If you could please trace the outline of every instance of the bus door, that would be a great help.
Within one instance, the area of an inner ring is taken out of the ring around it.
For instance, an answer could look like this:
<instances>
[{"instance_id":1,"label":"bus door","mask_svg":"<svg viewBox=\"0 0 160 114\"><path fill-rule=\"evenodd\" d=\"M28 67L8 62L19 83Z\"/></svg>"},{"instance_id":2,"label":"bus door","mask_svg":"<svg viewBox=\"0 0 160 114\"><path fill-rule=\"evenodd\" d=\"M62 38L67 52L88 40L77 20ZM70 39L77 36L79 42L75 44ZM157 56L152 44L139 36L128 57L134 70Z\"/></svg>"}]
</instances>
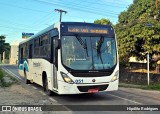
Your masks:
<instances>
[{"instance_id":1,"label":"bus door","mask_svg":"<svg viewBox=\"0 0 160 114\"><path fill-rule=\"evenodd\" d=\"M52 48L52 55L51 53L53 60L52 58L53 64L53 86L57 91L58 87L58 81L57 77L58 63L58 50L56 45L57 43L58 36L54 37L53 36L52 45L53 43Z\"/></svg>"}]
</instances>

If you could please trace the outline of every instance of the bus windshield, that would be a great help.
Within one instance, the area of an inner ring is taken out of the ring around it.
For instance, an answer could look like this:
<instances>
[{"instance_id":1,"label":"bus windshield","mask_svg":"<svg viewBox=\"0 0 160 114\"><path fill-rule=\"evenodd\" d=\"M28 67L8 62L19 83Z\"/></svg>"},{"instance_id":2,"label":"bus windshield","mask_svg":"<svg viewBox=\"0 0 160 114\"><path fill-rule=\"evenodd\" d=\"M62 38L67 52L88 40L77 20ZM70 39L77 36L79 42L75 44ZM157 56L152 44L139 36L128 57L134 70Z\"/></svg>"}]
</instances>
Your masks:
<instances>
[{"instance_id":1,"label":"bus windshield","mask_svg":"<svg viewBox=\"0 0 160 114\"><path fill-rule=\"evenodd\" d=\"M64 65L72 70L90 70L88 71L95 70L103 70L110 69L115 65L117 61L116 60L116 47L115 38L110 38L101 36L97 37L93 37L69 36L62 36L61 41L62 51L62 59L63 65Z\"/></svg>"}]
</instances>

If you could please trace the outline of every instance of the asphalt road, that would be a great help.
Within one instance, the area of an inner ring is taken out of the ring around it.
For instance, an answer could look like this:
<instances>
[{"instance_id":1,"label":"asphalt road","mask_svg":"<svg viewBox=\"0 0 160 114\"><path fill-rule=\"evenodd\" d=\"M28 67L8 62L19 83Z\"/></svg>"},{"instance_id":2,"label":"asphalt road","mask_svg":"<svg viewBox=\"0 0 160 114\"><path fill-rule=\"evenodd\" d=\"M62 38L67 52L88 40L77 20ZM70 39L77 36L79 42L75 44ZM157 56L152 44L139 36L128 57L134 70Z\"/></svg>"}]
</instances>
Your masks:
<instances>
[{"instance_id":1,"label":"asphalt road","mask_svg":"<svg viewBox=\"0 0 160 114\"><path fill-rule=\"evenodd\" d=\"M117 108L119 104L119 106L126 105L130 106L131 105L160 105L160 92L156 91L140 90L141 89L129 88L121 88L120 86L118 91L108 92L104 92L93 94L88 94L72 95L68 95L54 96L50 97L58 103L63 105L69 109L70 110L74 110L72 106L68 106L71 105L81 105L78 107L78 111L80 106L83 109L85 106L87 111L87 108L90 108L89 105L95 105L97 106L91 108L94 108L105 105L106 108L108 107L106 105L115 105L115 108ZM13 76L17 78L23 82L24 80L18 73L18 71L17 66L9 65L1 65L0 67L5 70ZM37 91L44 89L43 88L35 84L30 84L32 85L25 85L28 86L32 86L37 89L34 90ZM149 112L141 112L143 111L140 112L141 114L146 113L151 113ZM121 112L122 114L126 113L127 114L131 112ZM156 112L152 112L152 114L154 113L158 113ZM75 113L79 113L81 112L77 112ZM112 113L114 112L109 112ZM43 92L42 94L44 94ZM75 106L74 108L76 108ZM119 111L118 113L120 113Z\"/></svg>"}]
</instances>

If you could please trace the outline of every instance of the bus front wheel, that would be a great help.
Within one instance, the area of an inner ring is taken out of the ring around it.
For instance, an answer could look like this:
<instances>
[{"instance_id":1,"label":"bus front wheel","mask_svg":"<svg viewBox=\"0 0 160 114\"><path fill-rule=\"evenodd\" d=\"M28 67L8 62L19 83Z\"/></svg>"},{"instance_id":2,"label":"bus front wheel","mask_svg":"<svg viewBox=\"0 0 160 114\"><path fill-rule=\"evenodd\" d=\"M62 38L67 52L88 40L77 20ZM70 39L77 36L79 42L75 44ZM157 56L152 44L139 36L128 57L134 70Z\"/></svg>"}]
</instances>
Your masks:
<instances>
[{"instance_id":1,"label":"bus front wheel","mask_svg":"<svg viewBox=\"0 0 160 114\"><path fill-rule=\"evenodd\" d=\"M43 79L43 84L44 90L47 95L52 96L52 92L53 91L49 90L48 84L48 80L46 76L44 80Z\"/></svg>"}]
</instances>

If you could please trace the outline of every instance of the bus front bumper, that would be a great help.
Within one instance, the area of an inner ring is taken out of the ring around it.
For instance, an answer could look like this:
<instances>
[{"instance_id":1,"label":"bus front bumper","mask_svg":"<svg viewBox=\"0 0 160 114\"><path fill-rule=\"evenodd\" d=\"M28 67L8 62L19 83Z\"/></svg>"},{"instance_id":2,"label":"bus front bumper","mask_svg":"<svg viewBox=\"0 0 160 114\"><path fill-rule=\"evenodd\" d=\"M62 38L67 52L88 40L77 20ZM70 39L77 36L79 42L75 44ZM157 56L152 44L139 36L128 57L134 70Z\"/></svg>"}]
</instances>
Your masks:
<instances>
[{"instance_id":1,"label":"bus front bumper","mask_svg":"<svg viewBox=\"0 0 160 114\"><path fill-rule=\"evenodd\" d=\"M116 81L107 83L100 83L94 84L96 83L88 84L69 84L65 82L59 81L58 80L59 85L58 83L59 87L58 88L58 94L77 94L88 93L92 93L90 90L96 90L97 88L97 91L93 91L93 93L99 92L111 91L115 91L118 90L118 85L119 81L117 79Z\"/></svg>"}]
</instances>

